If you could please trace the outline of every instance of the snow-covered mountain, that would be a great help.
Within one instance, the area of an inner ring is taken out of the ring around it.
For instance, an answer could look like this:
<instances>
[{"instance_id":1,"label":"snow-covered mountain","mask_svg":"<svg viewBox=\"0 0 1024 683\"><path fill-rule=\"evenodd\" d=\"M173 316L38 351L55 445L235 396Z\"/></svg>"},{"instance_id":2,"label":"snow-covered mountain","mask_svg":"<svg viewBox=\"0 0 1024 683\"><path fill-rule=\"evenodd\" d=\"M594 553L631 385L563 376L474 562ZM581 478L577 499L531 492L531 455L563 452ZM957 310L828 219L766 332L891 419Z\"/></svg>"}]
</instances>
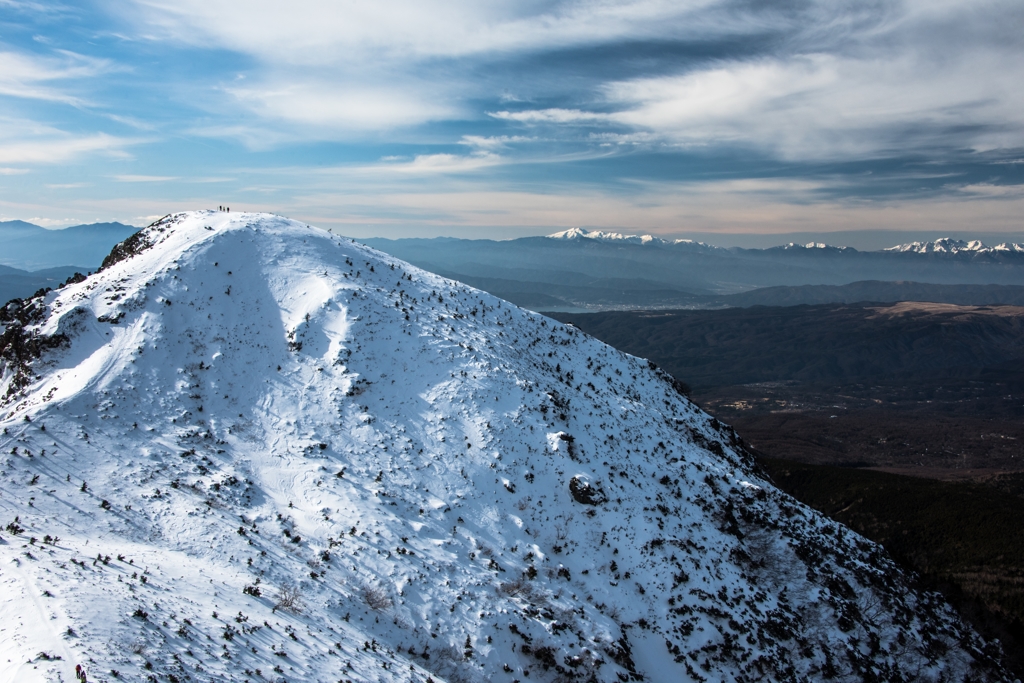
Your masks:
<instances>
[{"instance_id":1,"label":"snow-covered mountain","mask_svg":"<svg viewBox=\"0 0 1024 683\"><path fill-rule=\"evenodd\" d=\"M668 241L648 234L642 235L629 235L615 232L595 231L589 231L579 228L572 228L567 230L547 235L549 239L570 240L587 239L610 242L624 242L640 244L672 244Z\"/></svg>"},{"instance_id":2,"label":"snow-covered mountain","mask_svg":"<svg viewBox=\"0 0 1024 683\"><path fill-rule=\"evenodd\" d=\"M898 245L884 249L883 252L937 254L955 254L963 252L979 254L993 254L1024 253L1024 244L1006 242L990 247L979 240L963 240L948 237L926 242L917 241ZM637 244L663 246L673 246L678 245L700 247L711 250L729 251L723 248L687 239L667 240L647 234L639 235L600 231L590 231L579 228L574 228L548 235L549 239L572 241L587 239L600 242ZM832 250L856 253L854 248L830 245L822 242L797 243L791 242L786 244L764 250L746 250L744 251Z\"/></svg>"},{"instance_id":3,"label":"snow-covered mountain","mask_svg":"<svg viewBox=\"0 0 1024 683\"><path fill-rule=\"evenodd\" d=\"M726 252L740 252L744 251L757 252L785 251L794 250L833 250L857 252L849 247L838 247L819 242L798 243L792 242L767 249L750 249L746 250L734 248L730 249L688 239L680 239L668 240L647 234L642 235L626 234L616 232L590 231L580 228L574 228L567 230L547 235L548 239L567 241L592 240L597 242L616 243L623 243L669 247L680 247L705 251Z\"/></svg>"},{"instance_id":4,"label":"snow-covered mountain","mask_svg":"<svg viewBox=\"0 0 1024 683\"><path fill-rule=\"evenodd\" d=\"M809 242L804 244L791 242L771 249L788 251L795 250L813 250L821 252L824 251L835 251L844 252L842 251L857 252L853 248L842 246L834 246L820 242Z\"/></svg>"},{"instance_id":5,"label":"snow-covered mountain","mask_svg":"<svg viewBox=\"0 0 1024 683\"><path fill-rule=\"evenodd\" d=\"M589 231L579 228L572 228L567 230L547 235L547 239L563 240L567 241L587 239L602 242L665 246L689 246L707 249L723 249L721 248L687 239L666 240L649 234L639 235L600 231Z\"/></svg>"},{"instance_id":6,"label":"snow-covered mountain","mask_svg":"<svg viewBox=\"0 0 1024 683\"><path fill-rule=\"evenodd\" d=\"M84 665L91 681L551 681L956 680L1002 680L992 646L981 641L935 594L919 592L877 546L790 499L761 478L736 433L690 404L664 372L563 325L349 241L290 220L269 215L198 212L167 217L117 246L99 273L40 298L7 306L2 312L0 432L0 681L71 681L75 664Z\"/></svg>"},{"instance_id":7,"label":"snow-covered mountain","mask_svg":"<svg viewBox=\"0 0 1024 683\"><path fill-rule=\"evenodd\" d=\"M953 238L941 238L934 241L926 242L918 241L897 245L884 250L890 252L933 254L956 254L962 252L980 254L1024 253L1024 244L1007 242L991 247L986 246L982 241L978 240L967 241Z\"/></svg>"}]
</instances>

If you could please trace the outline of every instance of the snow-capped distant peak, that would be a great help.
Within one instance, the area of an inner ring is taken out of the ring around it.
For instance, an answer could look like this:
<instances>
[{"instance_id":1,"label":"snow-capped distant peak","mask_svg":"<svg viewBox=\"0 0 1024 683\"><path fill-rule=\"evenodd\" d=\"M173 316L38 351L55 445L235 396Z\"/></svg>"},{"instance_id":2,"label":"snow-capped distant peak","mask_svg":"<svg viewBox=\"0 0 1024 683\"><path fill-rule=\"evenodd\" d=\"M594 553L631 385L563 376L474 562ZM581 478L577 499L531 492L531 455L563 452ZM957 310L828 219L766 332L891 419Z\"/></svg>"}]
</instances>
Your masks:
<instances>
[{"instance_id":1,"label":"snow-capped distant peak","mask_svg":"<svg viewBox=\"0 0 1024 683\"><path fill-rule=\"evenodd\" d=\"M648 234L641 235L599 231L587 231L578 227L548 235L547 238L561 240L580 240L584 239L612 243L623 243L664 246L693 247L708 250L721 249L711 245L689 239L680 239L668 240Z\"/></svg>"},{"instance_id":2,"label":"snow-capped distant peak","mask_svg":"<svg viewBox=\"0 0 1024 683\"><path fill-rule=\"evenodd\" d=\"M812 250L821 251L827 250L842 251L851 251L852 248L844 246L835 246L822 242L812 242L802 243L791 242L773 249L794 250L801 250L808 251Z\"/></svg>"},{"instance_id":3,"label":"snow-capped distant peak","mask_svg":"<svg viewBox=\"0 0 1024 683\"><path fill-rule=\"evenodd\" d=\"M979 240L972 240L968 241L946 237L927 242L917 241L894 246L886 249L885 251L896 252L930 254L955 254L963 252L980 254L993 253L1024 253L1024 244L1020 243L1005 242L990 248Z\"/></svg>"},{"instance_id":4,"label":"snow-capped distant peak","mask_svg":"<svg viewBox=\"0 0 1024 683\"><path fill-rule=\"evenodd\" d=\"M587 239L608 242L621 242L643 244L650 244L657 243L664 244L668 241L647 234L643 235L629 235L615 232L595 231L589 231L579 228L572 228L567 230L548 235L549 239L572 240Z\"/></svg>"}]
</instances>

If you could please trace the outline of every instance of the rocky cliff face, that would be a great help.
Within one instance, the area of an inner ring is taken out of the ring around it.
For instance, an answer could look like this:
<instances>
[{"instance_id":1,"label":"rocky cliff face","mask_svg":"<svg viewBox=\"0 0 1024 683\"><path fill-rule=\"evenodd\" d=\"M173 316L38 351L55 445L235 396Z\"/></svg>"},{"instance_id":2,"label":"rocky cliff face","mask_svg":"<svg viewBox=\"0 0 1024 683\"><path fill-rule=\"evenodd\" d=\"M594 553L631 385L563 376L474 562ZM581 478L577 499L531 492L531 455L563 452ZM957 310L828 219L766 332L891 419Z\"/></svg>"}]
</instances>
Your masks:
<instances>
[{"instance_id":1,"label":"rocky cliff face","mask_svg":"<svg viewBox=\"0 0 1024 683\"><path fill-rule=\"evenodd\" d=\"M98 275L3 310L0 531L0 681L70 680L75 663L85 665L91 680L226 681L433 681L930 680L1001 679L993 648L980 641L936 595L918 592L877 546L793 501L759 476L735 433L692 405L660 370L558 323L351 242L278 216L200 212L166 217L115 250Z\"/></svg>"}]
</instances>

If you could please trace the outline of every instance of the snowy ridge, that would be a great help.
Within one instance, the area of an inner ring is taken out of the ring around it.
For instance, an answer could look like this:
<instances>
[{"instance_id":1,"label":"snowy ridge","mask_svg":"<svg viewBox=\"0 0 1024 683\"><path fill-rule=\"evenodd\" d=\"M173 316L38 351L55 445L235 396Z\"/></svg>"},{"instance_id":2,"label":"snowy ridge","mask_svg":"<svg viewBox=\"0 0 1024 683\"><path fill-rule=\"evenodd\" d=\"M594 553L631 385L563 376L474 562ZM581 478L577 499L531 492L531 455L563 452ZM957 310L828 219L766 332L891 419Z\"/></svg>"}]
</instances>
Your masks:
<instances>
[{"instance_id":1,"label":"snowy ridge","mask_svg":"<svg viewBox=\"0 0 1024 683\"><path fill-rule=\"evenodd\" d=\"M805 244L791 242L776 248L776 249L789 250L815 250L856 251L851 248L843 246L834 246L819 242L809 242Z\"/></svg>"},{"instance_id":2,"label":"snowy ridge","mask_svg":"<svg viewBox=\"0 0 1024 683\"><path fill-rule=\"evenodd\" d=\"M800 505L759 478L738 436L678 394L670 377L575 330L367 248L288 219L266 215L199 212L169 216L121 244L96 276L1 311L0 444L0 682L71 681L76 662L86 666L90 680L175 681L587 681L922 680L1003 679L992 650L935 595L919 593L877 546Z\"/></svg>"},{"instance_id":3,"label":"snowy ridge","mask_svg":"<svg viewBox=\"0 0 1024 683\"><path fill-rule=\"evenodd\" d=\"M575 240L586 239L603 242L664 246L673 246L677 245L698 247L706 249L721 249L701 242L697 242L689 239L666 240L647 234L642 235L624 234L615 232L595 231L589 231L579 228L572 228L567 230L547 235L548 239L565 240Z\"/></svg>"},{"instance_id":4,"label":"snowy ridge","mask_svg":"<svg viewBox=\"0 0 1024 683\"><path fill-rule=\"evenodd\" d=\"M597 241L634 243L639 244L671 244L671 242L648 234L642 235L628 235L616 232L594 231L589 231L579 228L573 228L546 236L551 239L568 240L589 239Z\"/></svg>"},{"instance_id":5,"label":"snowy ridge","mask_svg":"<svg viewBox=\"0 0 1024 683\"><path fill-rule=\"evenodd\" d=\"M989 248L980 240L967 241L953 238L942 238L931 242L912 242L883 249L887 252L933 254L952 254L962 253L985 254L1017 254L1024 253L1024 243L1014 243L1006 242ZM577 240L586 239L603 242L616 243L625 243L660 246L689 246L712 250L719 250L723 248L687 239L666 240L648 234L642 235L624 234L615 232L589 231L578 227L548 235L548 239L569 240ZM796 243L792 242L766 250L840 251L845 252L856 252L852 247L836 246L821 242Z\"/></svg>"},{"instance_id":6,"label":"snowy ridge","mask_svg":"<svg viewBox=\"0 0 1024 683\"><path fill-rule=\"evenodd\" d=\"M986 246L982 241L978 240L967 241L953 238L941 238L930 242L912 242L891 247L884 250L891 252L931 254L955 254L963 252L982 254L1001 253L1024 253L1024 244L1007 242L991 247Z\"/></svg>"}]
</instances>

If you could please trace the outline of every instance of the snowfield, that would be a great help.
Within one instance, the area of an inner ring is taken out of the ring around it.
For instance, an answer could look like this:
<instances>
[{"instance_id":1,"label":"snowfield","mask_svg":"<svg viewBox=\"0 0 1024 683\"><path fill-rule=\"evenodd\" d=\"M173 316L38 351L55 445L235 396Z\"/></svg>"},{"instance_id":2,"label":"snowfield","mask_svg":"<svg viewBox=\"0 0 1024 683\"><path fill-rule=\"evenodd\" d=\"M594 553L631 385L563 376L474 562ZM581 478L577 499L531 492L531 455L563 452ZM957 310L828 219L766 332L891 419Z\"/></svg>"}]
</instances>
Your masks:
<instances>
[{"instance_id":1,"label":"snowfield","mask_svg":"<svg viewBox=\"0 0 1024 683\"><path fill-rule=\"evenodd\" d=\"M166 217L120 245L99 274L3 310L0 461L0 682L72 681L78 663L93 681L497 681L501 682L594 681L1002 680L996 648L980 640L937 595L920 593L877 546L797 503L761 478L737 434L698 409L651 363L616 351L574 329L310 226L272 215L195 212Z\"/></svg>"}]
</instances>

